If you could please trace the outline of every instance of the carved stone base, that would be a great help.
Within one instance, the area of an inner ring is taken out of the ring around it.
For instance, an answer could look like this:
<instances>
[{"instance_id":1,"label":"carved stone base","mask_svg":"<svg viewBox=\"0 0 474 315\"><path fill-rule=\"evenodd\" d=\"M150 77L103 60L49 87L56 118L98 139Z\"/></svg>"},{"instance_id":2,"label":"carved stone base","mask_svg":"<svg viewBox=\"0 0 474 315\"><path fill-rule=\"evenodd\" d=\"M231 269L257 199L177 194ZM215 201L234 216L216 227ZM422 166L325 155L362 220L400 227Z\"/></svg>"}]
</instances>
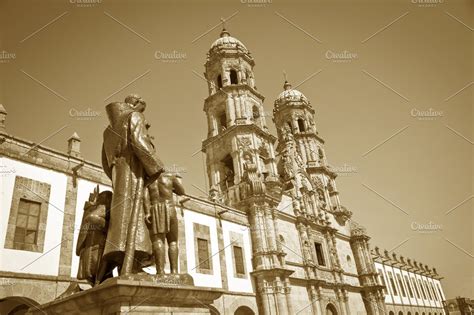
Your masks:
<instances>
[{"instance_id":1,"label":"carved stone base","mask_svg":"<svg viewBox=\"0 0 474 315\"><path fill-rule=\"evenodd\" d=\"M30 308L27 314L33 315L54 314L134 314L179 314L183 313L194 314L211 314L210 305L222 295L223 291L218 289L198 287L184 284L168 283L158 276L157 281L147 281L117 278L112 278L93 288L35 307ZM187 276L180 275L188 281Z\"/></svg>"},{"instance_id":2,"label":"carved stone base","mask_svg":"<svg viewBox=\"0 0 474 315\"><path fill-rule=\"evenodd\" d=\"M183 273L181 274L168 274L156 275L144 273L137 274L133 274L126 276L119 276L120 279L137 281L141 281L150 282L164 286L182 286L180 285L194 286L194 281L192 277L188 274Z\"/></svg>"}]
</instances>

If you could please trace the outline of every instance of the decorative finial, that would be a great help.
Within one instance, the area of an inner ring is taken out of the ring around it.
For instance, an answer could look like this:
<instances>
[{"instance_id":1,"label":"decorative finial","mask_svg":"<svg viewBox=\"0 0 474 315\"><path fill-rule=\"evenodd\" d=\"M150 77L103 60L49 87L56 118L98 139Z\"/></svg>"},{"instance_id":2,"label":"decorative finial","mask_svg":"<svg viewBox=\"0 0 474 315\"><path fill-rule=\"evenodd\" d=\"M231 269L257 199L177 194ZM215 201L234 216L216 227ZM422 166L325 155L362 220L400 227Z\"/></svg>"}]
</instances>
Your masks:
<instances>
[{"instance_id":1,"label":"decorative finial","mask_svg":"<svg viewBox=\"0 0 474 315\"><path fill-rule=\"evenodd\" d=\"M284 90L290 90L292 87L290 83L288 82L287 78L287 74L285 70L283 70L283 74L285 82L284 83Z\"/></svg>"},{"instance_id":2,"label":"decorative finial","mask_svg":"<svg viewBox=\"0 0 474 315\"><path fill-rule=\"evenodd\" d=\"M221 18L222 30L220 36L220 37L229 36L230 36L230 33L226 30L225 25L226 27L225 22L227 21L223 18Z\"/></svg>"}]
</instances>

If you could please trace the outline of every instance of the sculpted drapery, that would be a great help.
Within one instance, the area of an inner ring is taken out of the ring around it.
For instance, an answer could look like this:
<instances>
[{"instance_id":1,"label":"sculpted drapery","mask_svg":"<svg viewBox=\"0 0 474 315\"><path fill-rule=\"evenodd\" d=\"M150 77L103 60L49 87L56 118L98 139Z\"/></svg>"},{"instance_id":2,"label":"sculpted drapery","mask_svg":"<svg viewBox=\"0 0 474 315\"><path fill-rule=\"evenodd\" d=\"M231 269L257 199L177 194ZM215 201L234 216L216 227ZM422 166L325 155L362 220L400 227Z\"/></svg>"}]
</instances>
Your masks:
<instances>
[{"instance_id":1,"label":"sculpted drapery","mask_svg":"<svg viewBox=\"0 0 474 315\"><path fill-rule=\"evenodd\" d=\"M151 182L158 178L163 171L163 164L157 156L147 130L147 124L143 114L144 104L138 96L130 101L112 103L106 106L106 110L110 124L105 130L103 136L104 140L102 152L102 163L104 171L111 180L114 192L111 205L109 226L104 250L103 259L120 267L123 263L127 241L134 205L138 205L138 210L136 226L136 233L134 239L134 269L138 270L152 263L151 257L152 253L149 233L145 221L145 217L142 199L137 202L136 198L141 198L137 192L143 191L143 182Z\"/></svg>"}]
</instances>

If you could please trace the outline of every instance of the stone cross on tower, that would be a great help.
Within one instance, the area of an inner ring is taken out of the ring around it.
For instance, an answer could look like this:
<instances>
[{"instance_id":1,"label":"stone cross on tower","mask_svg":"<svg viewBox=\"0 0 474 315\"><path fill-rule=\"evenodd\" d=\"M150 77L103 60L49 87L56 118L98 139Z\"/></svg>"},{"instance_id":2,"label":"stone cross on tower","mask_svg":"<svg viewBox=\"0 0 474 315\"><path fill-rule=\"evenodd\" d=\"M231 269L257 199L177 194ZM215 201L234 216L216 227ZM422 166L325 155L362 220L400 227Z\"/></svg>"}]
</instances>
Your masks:
<instances>
[{"instance_id":1,"label":"stone cross on tower","mask_svg":"<svg viewBox=\"0 0 474 315\"><path fill-rule=\"evenodd\" d=\"M222 24L222 28L224 31L225 27L225 24L226 20L224 18L220 18L220 20Z\"/></svg>"}]
</instances>

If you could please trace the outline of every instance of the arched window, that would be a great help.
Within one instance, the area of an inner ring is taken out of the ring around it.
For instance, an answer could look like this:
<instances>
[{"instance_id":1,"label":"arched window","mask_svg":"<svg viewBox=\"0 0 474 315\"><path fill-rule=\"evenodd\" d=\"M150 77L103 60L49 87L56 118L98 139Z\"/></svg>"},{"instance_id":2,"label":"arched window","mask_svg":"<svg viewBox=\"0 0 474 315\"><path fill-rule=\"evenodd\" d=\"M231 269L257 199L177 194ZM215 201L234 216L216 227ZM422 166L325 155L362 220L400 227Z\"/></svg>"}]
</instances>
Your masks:
<instances>
[{"instance_id":1,"label":"arched window","mask_svg":"<svg viewBox=\"0 0 474 315\"><path fill-rule=\"evenodd\" d=\"M222 76L220 75L218 75L217 80L217 85L219 89L223 87Z\"/></svg>"},{"instance_id":2,"label":"arched window","mask_svg":"<svg viewBox=\"0 0 474 315\"><path fill-rule=\"evenodd\" d=\"M221 162L222 162L223 166L223 177L221 182L222 188L226 188L230 187L234 185L234 169L233 160L230 154L227 154Z\"/></svg>"},{"instance_id":3,"label":"arched window","mask_svg":"<svg viewBox=\"0 0 474 315\"><path fill-rule=\"evenodd\" d=\"M403 313L404 312L400 311L399 310L398 315L403 315Z\"/></svg>"},{"instance_id":4,"label":"arched window","mask_svg":"<svg viewBox=\"0 0 474 315\"><path fill-rule=\"evenodd\" d=\"M279 234L279 242L281 245L285 245L285 237L284 239L283 235Z\"/></svg>"},{"instance_id":5,"label":"arched window","mask_svg":"<svg viewBox=\"0 0 474 315\"><path fill-rule=\"evenodd\" d=\"M391 311L390 310L389 315L395 315L393 311Z\"/></svg>"},{"instance_id":6,"label":"arched window","mask_svg":"<svg viewBox=\"0 0 474 315\"><path fill-rule=\"evenodd\" d=\"M303 119L301 118L300 117L297 121L299 130L300 132L304 132L305 130L305 124Z\"/></svg>"},{"instance_id":7,"label":"arched window","mask_svg":"<svg viewBox=\"0 0 474 315\"><path fill-rule=\"evenodd\" d=\"M410 311L406 314L408 315L412 315L412 313Z\"/></svg>"},{"instance_id":8,"label":"arched window","mask_svg":"<svg viewBox=\"0 0 474 315\"><path fill-rule=\"evenodd\" d=\"M253 315L255 314L249 307L245 306L240 306L234 313L234 315Z\"/></svg>"},{"instance_id":9,"label":"arched window","mask_svg":"<svg viewBox=\"0 0 474 315\"><path fill-rule=\"evenodd\" d=\"M257 106L255 104L252 108L252 111L253 119L256 119L260 117L260 112Z\"/></svg>"},{"instance_id":10,"label":"arched window","mask_svg":"<svg viewBox=\"0 0 474 315\"><path fill-rule=\"evenodd\" d=\"M318 148L318 153L319 159L322 159L320 160L324 159L324 153L322 149L320 148Z\"/></svg>"},{"instance_id":11,"label":"arched window","mask_svg":"<svg viewBox=\"0 0 474 315\"><path fill-rule=\"evenodd\" d=\"M352 266L352 260L350 256L348 255L347 254L346 258L348 266Z\"/></svg>"},{"instance_id":12,"label":"arched window","mask_svg":"<svg viewBox=\"0 0 474 315\"><path fill-rule=\"evenodd\" d=\"M326 308L326 315L337 315L337 311L334 305L332 304L328 304Z\"/></svg>"},{"instance_id":13,"label":"arched window","mask_svg":"<svg viewBox=\"0 0 474 315\"><path fill-rule=\"evenodd\" d=\"M227 127L227 119L226 114L227 113L223 112L218 116L220 127L220 131L224 131Z\"/></svg>"},{"instance_id":14,"label":"arched window","mask_svg":"<svg viewBox=\"0 0 474 315\"><path fill-rule=\"evenodd\" d=\"M237 73L235 70L230 70L230 83L233 84L238 84L238 80Z\"/></svg>"}]
</instances>

